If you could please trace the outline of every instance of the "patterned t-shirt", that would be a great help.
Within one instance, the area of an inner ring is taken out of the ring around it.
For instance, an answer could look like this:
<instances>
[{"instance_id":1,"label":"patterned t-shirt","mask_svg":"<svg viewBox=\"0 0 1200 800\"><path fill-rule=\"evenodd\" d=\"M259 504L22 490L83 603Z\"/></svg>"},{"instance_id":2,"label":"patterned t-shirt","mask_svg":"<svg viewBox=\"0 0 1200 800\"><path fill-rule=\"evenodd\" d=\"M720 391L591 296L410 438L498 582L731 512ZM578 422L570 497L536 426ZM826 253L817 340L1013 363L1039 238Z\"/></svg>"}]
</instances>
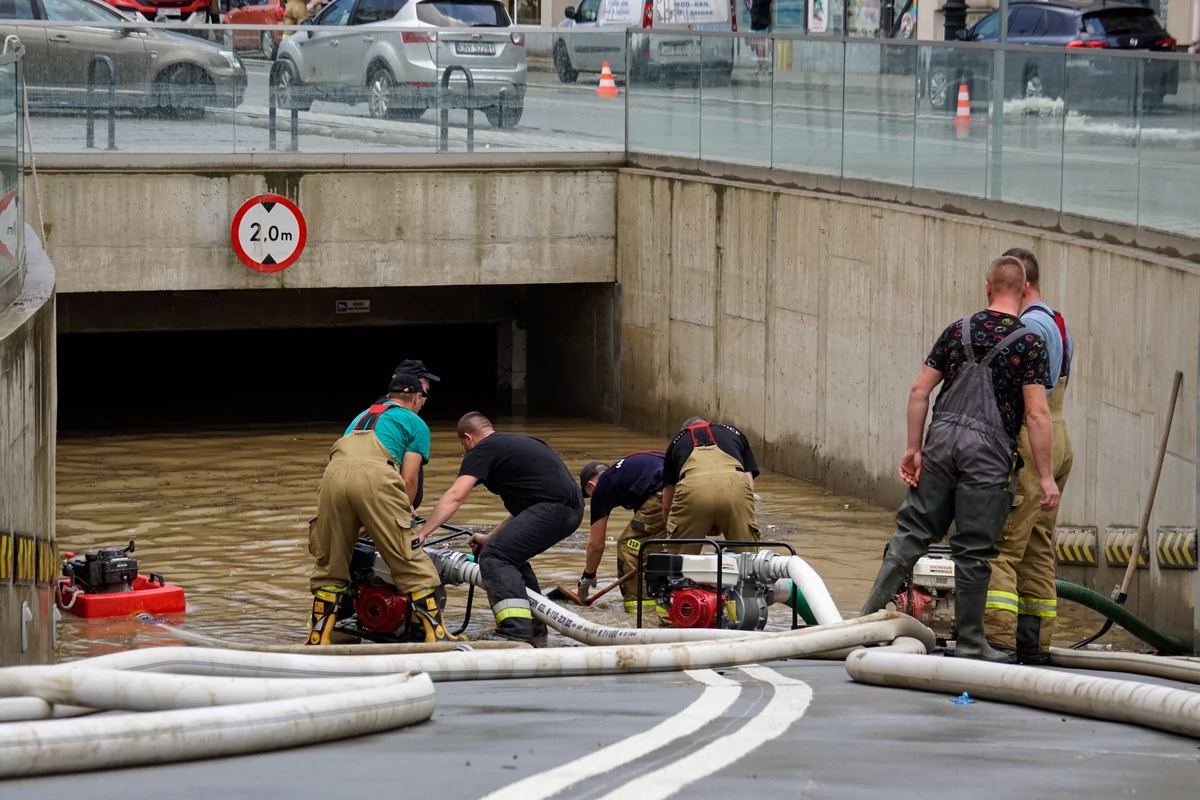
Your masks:
<instances>
[{"instance_id":1,"label":"patterned t-shirt","mask_svg":"<svg viewBox=\"0 0 1200 800\"><path fill-rule=\"evenodd\" d=\"M1026 335L1006 347L991 363L993 383L1001 418L1007 431L1015 440L1018 436L1024 419L1023 386L1031 384L1050 386L1048 351L1044 339L1031 329ZM971 317L971 338L976 362L982 360L989 350L1022 324L1017 316L985 309ZM938 401L954 381L963 362L963 350L961 336L961 319L942 331L924 363L944 374Z\"/></svg>"}]
</instances>

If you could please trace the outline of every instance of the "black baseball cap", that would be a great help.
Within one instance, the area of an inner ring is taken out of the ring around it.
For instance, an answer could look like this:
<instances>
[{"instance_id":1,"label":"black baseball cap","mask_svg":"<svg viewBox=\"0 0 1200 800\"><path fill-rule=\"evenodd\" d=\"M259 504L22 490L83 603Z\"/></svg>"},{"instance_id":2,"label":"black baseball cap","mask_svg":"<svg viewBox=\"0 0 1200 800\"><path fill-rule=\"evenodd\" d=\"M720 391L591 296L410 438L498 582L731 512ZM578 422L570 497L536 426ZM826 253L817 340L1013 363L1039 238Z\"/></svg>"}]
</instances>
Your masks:
<instances>
[{"instance_id":1,"label":"black baseball cap","mask_svg":"<svg viewBox=\"0 0 1200 800\"><path fill-rule=\"evenodd\" d=\"M598 476L602 472L608 468L608 465L600 461L592 461L585 465L580 472L580 486L585 495L587 491L587 484Z\"/></svg>"},{"instance_id":2,"label":"black baseball cap","mask_svg":"<svg viewBox=\"0 0 1200 800\"><path fill-rule=\"evenodd\" d=\"M394 374L406 373L411 374L419 378L424 378L433 382L439 382L440 378L428 371L422 360L404 360L394 369Z\"/></svg>"},{"instance_id":3,"label":"black baseball cap","mask_svg":"<svg viewBox=\"0 0 1200 800\"><path fill-rule=\"evenodd\" d=\"M393 376L388 389L388 394L421 394L424 392L423 387L418 376L410 373L400 373Z\"/></svg>"}]
</instances>

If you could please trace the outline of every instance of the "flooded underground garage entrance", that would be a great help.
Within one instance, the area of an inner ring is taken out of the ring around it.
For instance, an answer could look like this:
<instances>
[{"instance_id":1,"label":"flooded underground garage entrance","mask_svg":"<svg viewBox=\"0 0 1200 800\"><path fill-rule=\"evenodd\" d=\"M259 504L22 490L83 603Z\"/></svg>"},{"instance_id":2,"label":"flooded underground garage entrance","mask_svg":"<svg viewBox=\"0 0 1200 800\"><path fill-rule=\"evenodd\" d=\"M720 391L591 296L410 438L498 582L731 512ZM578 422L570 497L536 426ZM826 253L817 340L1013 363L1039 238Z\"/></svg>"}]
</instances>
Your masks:
<instances>
[{"instance_id":1,"label":"flooded underground garage entrance","mask_svg":"<svg viewBox=\"0 0 1200 800\"><path fill-rule=\"evenodd\" d=\"M433 431L423 511L428 512L456 476L462 453L452 428L459 415L473 408L493 416L499 429L541 437L559 453L574 474L593 458L610 462L636 450L666 447L668 437L633 432L614 423L615 380L605 377L618 355L598 322L612 296L595 287L498 287L489 293L406 292L407 300L374 292L372 310L397 302L426 315L417 323L387 317L350 324L337 320L335 292L256 292L189 295L62 297L58 349L60 412L58 455L58 539L60 552L82 552L135 540L142 572L158 571L187 591L186 627L225 640L289 645L303 641L309 612L307 525L315 513L316 491L330 447L353 417L380 395L399 360L420 357L440 377L423 412ZM844 615L856 612L872 580L892 525L892 510L876 508L767 471L758 482L760 522L766 538L788 541L818 570ZM138 645L179 643L161 629L134 619L82 620L67 615L59 626L59 657L70 658ZM583 567L587 517L579 532L533 562L544 588L574 583ZM493 525L505 516L497 497L477 489L451 522ZM606 625L632 625L615 591L583 614ZM492 617L480 596L465 634L476 638L492 631ZM450 588L447 615L453 628L462 621L466 588ZM615 575L615 554L611 544L599 571L602 586ZM629 518L618 509L609 526L610 544ZM783 608L773 610L771 627L784 627L791 619ZM450 323L428 318L455 307Z\"/></svg>"}]
</instances>

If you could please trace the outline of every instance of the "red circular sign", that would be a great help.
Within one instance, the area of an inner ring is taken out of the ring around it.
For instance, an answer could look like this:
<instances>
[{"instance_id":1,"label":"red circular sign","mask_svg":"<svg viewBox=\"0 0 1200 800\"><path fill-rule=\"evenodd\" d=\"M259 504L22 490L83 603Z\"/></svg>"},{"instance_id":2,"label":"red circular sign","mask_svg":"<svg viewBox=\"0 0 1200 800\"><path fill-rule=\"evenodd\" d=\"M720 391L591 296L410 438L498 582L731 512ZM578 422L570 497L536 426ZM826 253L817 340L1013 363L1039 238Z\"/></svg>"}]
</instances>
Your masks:
<instances>
[{"instance_id":1,"label":"red circular sign","mask_svg":"<svg viewBox=\"0 0 1200 800\"><path fill-rule=\"evenodd\" d=\"M265 273L280 272L295 263L305 247L307 236L306 222L299 208L287 198L276 194L263 194L247 200L234 215L231 227L231 238L234 250L242 262L251 269Z\"/></svg>"}]
</instances>

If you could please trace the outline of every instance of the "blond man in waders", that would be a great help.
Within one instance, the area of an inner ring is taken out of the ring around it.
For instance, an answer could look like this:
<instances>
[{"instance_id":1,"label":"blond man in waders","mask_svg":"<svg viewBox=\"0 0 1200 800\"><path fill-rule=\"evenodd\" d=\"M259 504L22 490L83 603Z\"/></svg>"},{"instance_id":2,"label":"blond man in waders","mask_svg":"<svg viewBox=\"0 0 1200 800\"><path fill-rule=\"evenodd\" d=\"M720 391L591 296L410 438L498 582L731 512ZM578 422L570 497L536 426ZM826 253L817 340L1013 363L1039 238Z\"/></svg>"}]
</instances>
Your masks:
<instances>
[{"instance_id":1,"label":"blond man in waders","mask_svg":"<svg viewBox=\"0 0 1200 800\"><path fill-rule=\"evenodd\" d=\"M657 451L645 451L626 456L610 467L599 461L590 462L580 472L580 484L585 498L591 498L590 534L583 573L578 584L578 596L585 600L596 587L596 573L604 553L609 517L613 509L619 507L634 511L634 515L617 540L617 579L637 570L638 556L644 542L666 536L666 524L662 501L664 453ZM637 613L638 585L633 581L627 581L621 585L625 612ZM644 610L653 611L656 605L643 586L641 593Z\"/></svg>"},{"instance_id":2,"label":"blond man in waders","mask_svg":"<svg viewBox=\"0 0 1200 800\"><path fill-rule=\"evenodd\" d=\"M429 460L430 430L417 414L427 396L418 377L400 373L391 380L386 403L371 406L352 422L341 439L334 444L318 490L317 515L310 523L309 550L316 560L310 582L314 598L308 645L329 645L336 620L337 609L349 587L349 562L361 527L365 529L386 564L398 592L409 594L413 620L423 626L426 642L458 641L446 631L434 592L441 582L435 566L422 549L424 537L412 531L412 510L406 486L416 486L418 468Z\"/></svg>"},{"instance_id":3,"label":"blond man in waders","mask_svg":"<svg viewBox=\"0 0 1200 800\"><path fill-rule=\"evenodd\" d=\"M1019 315L1026 289L1025 272L1020 260L1004 256L991 263L985 284L989 307L948 326L937 339L910 391L907 412L908 445L899 465L899 474L910 488L896 516L896 529L861 614L868 615L886 607L911 575L916 561L955 526L949 541L955 573L956 656L1001 663L1012 661L1010 656L989 646L984 633L984 610L997 540L1011 504L1018 435L1023 421L1028 427L1031 452L1039 472L1043 511L1056 508L1061 494L1051 475L1051 422L1044 388L1049 384L1047 347L1042 337L1022 324ZM925 426L931 392L942 383L927 434Z\"/></svg>"},{"instance_id":4,"label":"blond man in waders","mask_svg":"<svg viewBox=\"0 0 1200 800\"><path fill-rule=\"evenodd\" d=\"M1021 427L1017 451L1024 463L1018 477L1018 487L998 543L999 555L991 560L991 574L985 614L985 632L990 646L1016 656L1017 663L1041 665L1049 664L1049 653L1057 611L1053 538L1059 509L1043 510L1039 475L1030 445L1028 426ZM1053 479L1060 492L1064 490L1073 464L1073 449L1062 409L1074 349L1073 339L1062 315L1042 301L1040 291L1040 267L1035 255L1027 249L1013 248L1003 255L1019 258L1026 270L1027 291L1020 323L1042 335L1047 344L1050 387L1047 391L1051 425Z\"/></svg>"},{"instance_id":5,"label":"blond man in waders","mask_svg":"<svg viewBox=\"0 0 1200 800\"><path fill-rule=\"evenodd\" d=\"M723 534L726 539L736 541L758 541L761 537L757 522L754 495L754 480L760 473L748 441L741 432L726 424L710 423L699 416L687 420L666 451L663 476L663 509L667 522L667 536L672 539L709 537ZM699 545L683 546L681 552L700 553Z\"/></svg>"}]
</instances>

